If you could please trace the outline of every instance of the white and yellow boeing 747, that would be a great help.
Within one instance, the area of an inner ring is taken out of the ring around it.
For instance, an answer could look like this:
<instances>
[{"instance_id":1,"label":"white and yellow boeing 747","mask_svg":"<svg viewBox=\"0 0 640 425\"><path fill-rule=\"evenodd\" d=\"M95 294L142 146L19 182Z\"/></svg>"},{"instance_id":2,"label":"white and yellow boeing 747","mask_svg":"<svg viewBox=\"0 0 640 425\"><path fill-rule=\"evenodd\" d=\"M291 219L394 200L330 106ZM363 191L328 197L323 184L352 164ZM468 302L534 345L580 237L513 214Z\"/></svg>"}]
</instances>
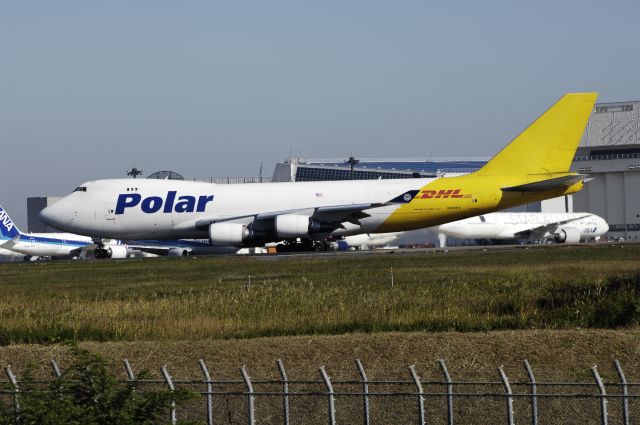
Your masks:
<instances>
[{"instance_id":1,"label":"white and yellow boeing 747","mask_svg":"<svg viewBox=\"0 0 640 425\"><path fill-rule=\"evenodd\" d=\"M132 179L101 180L84 183L69 195L42 211L41 217L46 223L63 230L95 237L127 239L157 239L208 238L213 245L255 246L274 241L302 239L317 240L356 234L394 232L429 227L535 201L577 192L582 188L584 175L569 172L569 168L597 97L597 93L575 93L564 96L478 171L464 176L418 179L279 183L227 185L172 180Z\"/></svg>"}]
</instances>

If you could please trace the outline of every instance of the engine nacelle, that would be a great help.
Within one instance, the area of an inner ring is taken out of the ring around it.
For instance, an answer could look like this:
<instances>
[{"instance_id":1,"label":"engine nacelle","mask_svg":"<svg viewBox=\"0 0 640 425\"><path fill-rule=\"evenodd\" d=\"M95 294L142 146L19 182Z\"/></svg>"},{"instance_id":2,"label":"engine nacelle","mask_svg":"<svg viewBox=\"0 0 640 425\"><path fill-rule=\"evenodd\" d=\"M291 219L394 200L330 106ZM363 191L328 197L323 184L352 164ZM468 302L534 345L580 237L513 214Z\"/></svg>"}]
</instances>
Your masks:
<instances>
[{"instance_id":1,"label":"engine nacelle","mask_svg":"<svg viewBox=\"0 0 640 425\"><path fill-rule=\"evenodd\" d=\"M126 246L120 245L107 245L105 246L99 246L95 249L94 254L95 258L100 258L123 259L128 258L128 250Z\"/></svg>"},{"instance_id":2,"label":"engine nacelle","mask_svg":"<svg viewBox=\"0 0 640 425\"><path fill-rule=\"evenodd\" d=\"M221 223L212 223L209 227L209 237L212 245L225 246L231 246L242 245L243 241L249 239L251 232L244 224L223 222Z\"/></svg>"},{"instance_id":3,"label":"engine nacelle","mask_svg":"<svg viewBox=\"0 0 640 425\"><path fill-rule=\"evenodd\" d=\"M276 216L275 221L275 226L278 237L285 239L305 238L311 234L326 233L330 233L337 229L335 225L320 222L312 219L308 216L293 214L284 214Z\"/></svg>"},{"instance_id":4,"label":"engine nacelle","mask_svg":"<svg viewBox=\"0 0 640 425\"><path fill-rule=\"evenodd\" d=\"M167 254L168 257L175 257L186 256L190 255L190 253L189 249L185 248L170 248Z\"/></svg>"},{"instance_id":5,"label":"engine nacelle","mask_svg":"<svg viewBox=\"0 0 640 425\"><path fill-rule=\"evenodd\" d=\"M275 221L275 225L278 237L285 239L290 239L294 238L305 237L309 235L309 229L311 220L309 216L298 215L294 214L285 214L276 216Z\"/></svg>"},{"instance_id":6,"label":"engine nacelle","mask_svg":"<svg viewBox=\"0 0 640 425\"><path fill-rule=\"evenodd\" d=\"M559 243L578 243L580 240L580 231L573 227L560 227L553 233L554 240Z\"/></svg>"}]
</instances>

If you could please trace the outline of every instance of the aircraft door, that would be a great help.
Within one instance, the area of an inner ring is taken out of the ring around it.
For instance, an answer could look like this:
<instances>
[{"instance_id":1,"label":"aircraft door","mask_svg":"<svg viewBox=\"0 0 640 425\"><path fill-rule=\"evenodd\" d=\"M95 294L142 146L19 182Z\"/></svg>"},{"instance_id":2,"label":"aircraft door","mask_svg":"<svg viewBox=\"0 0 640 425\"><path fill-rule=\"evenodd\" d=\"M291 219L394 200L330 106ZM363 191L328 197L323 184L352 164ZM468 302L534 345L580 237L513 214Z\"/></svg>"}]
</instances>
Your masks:
<instances>
[{"instance_id":1,"label":"aircraft door","mask_svg":"<svg viewBox=\"0 0 640 425\"><path fill-rule=\"evenodd\" d=\"M115 208L111 205L106 203L103 209L104 216L107 223L111 223L115 224Z\"/></svg>"}]
</instances>

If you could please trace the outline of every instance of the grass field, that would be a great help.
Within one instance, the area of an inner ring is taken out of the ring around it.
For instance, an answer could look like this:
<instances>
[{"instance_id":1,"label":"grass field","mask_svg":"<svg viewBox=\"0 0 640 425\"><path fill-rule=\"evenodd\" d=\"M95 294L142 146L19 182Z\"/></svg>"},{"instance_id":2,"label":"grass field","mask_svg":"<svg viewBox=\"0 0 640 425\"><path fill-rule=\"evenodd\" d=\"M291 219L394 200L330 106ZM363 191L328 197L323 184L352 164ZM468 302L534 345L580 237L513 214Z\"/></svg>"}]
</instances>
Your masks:
<instances>
[{"instance_id":1,"label":"grass field","mask_svg":"<svg viewBox=\"0 0 640 425\"><path fill-rule=\"evenodd\" d=\"M384 253L364 256L244 257L196 258L134 261L56 262L0 265L0 344L32 343L47 344L69 341L162 341L247 338L264 336L333 335L353 332L418 331L466 331L596 328L633 329L640 320L640 245L590 246L454 252L428 252L405 254ZM392 288L390 268L395 282Z\"/></svg>"},{"instance_id":2,"label":"grass field","mask_svg":"<svg viewBox=\"0 0 640 425\"><path fill-rule=\"evenodd\" d=\"M219 392L243 391L238 368L245 364L258 392L277 391L281 386L262 382L279 378L274 360L283 359L290 380L306 380L305 384L292 384L291 389L316 394L291 396L292 423L311 424L326 423L326 398L318 367L325 365L338 393L359 391L360 386L342 382L358 380L355 357L363 361L370 379L407 382L403 385L377 387L390 392L413 391L408 366L414 364L428 391L443 391L438 359L445 359L454 382L470 381L478 384L457 386L455 392L502 392L496 368L502 365L517 393L526 391L523 359L528 358L539 381L594 383L590 368L593 364L608 384L610 423L620 423L621 403L611 395L620 389L612 360L619 359L630 382L640 381L640 245L595 245L436 252L389 253L270 257L178 258L144 261L53 262L0 265L0 368L9 365L21 380L30 375L39 379L51 379L50 359L55 358L63 371L74 363L70 342L104 357L109 371L124 380L121 358L128 358L137 374L146 369L154 379L162 379L159 367L165 364L179 387L202 391L204 386L185 382L202 378L196 361L201 358L207 362ZM599 399L572 398L540 399L542 423L552 418L558 423L597 423L599 415ZM504 419L504 398L462 396L455 399L456 423L498 423ZM415 398L382 396L372 399L372 419L377 423L409 423L415 419ZM225 394L214 397L215 423L246 423L246 395ZM336 396L338 423L362 423L360 396ZM259 423L280 423L281 401L271 395L255 395ZM178 417L203 423L205 400L200 396L178 407ZM428 423L445 423L446 404L443 397L433 396L425 400ZM518 423L529 422L527 397L515 398L514 411ZM7 379L0 376L0 404L11 410L13 401ZM559 391L596 392L595 385L561 386ZM143 390L165 388L161 383L149 384ZM637 412L637 402L630 400L630 409Z\"/></svg>"}]
</instances>

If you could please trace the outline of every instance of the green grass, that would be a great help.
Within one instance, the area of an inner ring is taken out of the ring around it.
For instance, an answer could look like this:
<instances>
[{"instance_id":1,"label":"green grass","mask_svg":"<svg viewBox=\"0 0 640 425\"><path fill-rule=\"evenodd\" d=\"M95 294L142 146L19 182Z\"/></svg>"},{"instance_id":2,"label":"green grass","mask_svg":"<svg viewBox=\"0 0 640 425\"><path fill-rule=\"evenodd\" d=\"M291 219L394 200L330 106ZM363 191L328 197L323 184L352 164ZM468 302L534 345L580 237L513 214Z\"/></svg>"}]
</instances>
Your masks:
<instances>
[{"instance_id":1,"label":"green grass","mask_svg":"<svg viewBox=\"0 0 640 425\"><path fill-rule=\"evenodd\" d=\"M470 331L524 329L614 328L635 326L640 320L640 245L618 246L603 245L527 249L399 254L388 253L364 256L351 255L304 257L230 257L133 261L57 262L0 265L0 344L29 343L54 343L64 341L116 341L217 339L394 331ZM394 286L390 285L390 268L393 268ZM246 288L250 275L252 287Z\"/></svg>"}]
</instances>

